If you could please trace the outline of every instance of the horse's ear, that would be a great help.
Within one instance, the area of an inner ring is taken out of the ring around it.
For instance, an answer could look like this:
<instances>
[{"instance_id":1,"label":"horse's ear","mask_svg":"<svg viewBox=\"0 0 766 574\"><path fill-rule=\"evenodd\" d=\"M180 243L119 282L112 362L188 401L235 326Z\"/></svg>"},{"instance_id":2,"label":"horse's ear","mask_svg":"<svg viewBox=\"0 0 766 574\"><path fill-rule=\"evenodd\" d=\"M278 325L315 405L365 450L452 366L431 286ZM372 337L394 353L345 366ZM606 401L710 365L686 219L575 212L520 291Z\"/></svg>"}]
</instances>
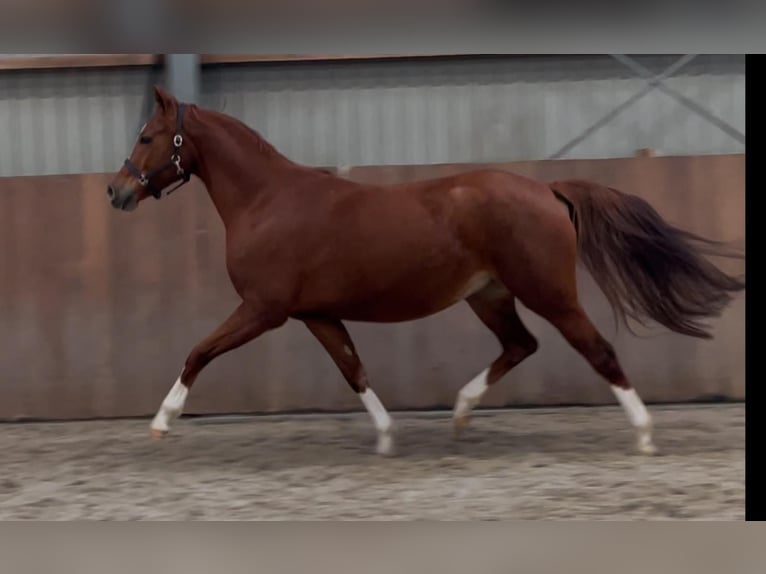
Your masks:
<instances>
[{"instance_id":1,"label":"horse's ear","mask_svg":"<svg viewBox=\"0 0 766 574\"><path fill-rule=\"evenodd\" d=\"M175 97L171 94L158 85L154 85L155 100L160 109L164 112L170 111L177 103Z\"/></svg>"}]
</instances>

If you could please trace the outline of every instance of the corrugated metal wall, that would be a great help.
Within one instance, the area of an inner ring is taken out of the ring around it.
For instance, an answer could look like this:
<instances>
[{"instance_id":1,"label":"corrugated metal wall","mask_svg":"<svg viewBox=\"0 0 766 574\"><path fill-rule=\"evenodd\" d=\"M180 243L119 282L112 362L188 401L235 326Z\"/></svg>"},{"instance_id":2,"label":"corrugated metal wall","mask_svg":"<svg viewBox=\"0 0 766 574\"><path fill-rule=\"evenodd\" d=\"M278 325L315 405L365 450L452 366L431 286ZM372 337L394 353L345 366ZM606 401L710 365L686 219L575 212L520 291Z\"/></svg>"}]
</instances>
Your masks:
<instances>
[{"instance_id":1,"label":"corrugated metal wall","mask_svg":"<svg viewBox=\"0 0 766 574\"><path fill-rule=\"evenodd\" d=\"M203 70L203 104L239 117L258 130L287 155L301 162L319 165L370 165L513 161L546 158L644 85L645 80L607 56L523 57L506 56L483 59L380 61L263 64L213 67ZM148 68L17 71L0 72L0 123L6 134L0 140L0 176L109 172L117 169L133 144L150 78ZM666 94L655 90L566 154L565 158L629 157L636 149L649 147L668 155L744 153L744 146ZM744 133L745 75L743 56L699 56L666 82ZM640 57L641 63L659 74L676 56Z\"/></svg>"},{"instance_id":2,"label":"corrugated metal wall","mask_svg":"<svg viewBox=\"0 0 766 574\"><path fill-rule=\"evenodd\" d=\"M0 176L68 174L115 171L135 142L136 134L142 123L141 114L150 79L156 77L144 68L93 69L19 70L0 72L0 126L3 126L4 137L0 138Z\"/></svg>"},{"instance_id":3,"label":"corrugated metal wall","mask_svg":"<svg viewBox=\"0 0 766 574\"><path fill-rule=\"evenodd\" d=\"M204 103L238 117L258 129L281 150L301 162L322 165L365 165L513 161L546 158L644 85L645 81L610 57L564 57L492 58L487 60L358 62L350 64L226 67L204 72ZM745 147L664 93L652 92L574 149L564 158L630 157L636 149L651 147L666 155L742 153ZM744 58L700 56L667 82L670 86L693 99L744 132ZM643 64L659 73L677 58L660 56L640 59Z\"/></svg>"}]
</instances>

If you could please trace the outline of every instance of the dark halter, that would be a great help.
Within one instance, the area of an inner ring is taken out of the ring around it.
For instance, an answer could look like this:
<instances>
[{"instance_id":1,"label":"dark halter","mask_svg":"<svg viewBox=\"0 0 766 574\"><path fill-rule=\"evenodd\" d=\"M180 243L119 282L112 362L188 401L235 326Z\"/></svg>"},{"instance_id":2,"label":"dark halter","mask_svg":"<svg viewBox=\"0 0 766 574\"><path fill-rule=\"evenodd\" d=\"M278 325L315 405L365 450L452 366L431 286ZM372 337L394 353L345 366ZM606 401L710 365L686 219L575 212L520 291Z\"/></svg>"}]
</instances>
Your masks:
<instances>
[{"instance_id":1,"label":"dark halter","mask_svg":"<svg viewBox=\"0 0 766 574\"><path fill-rule=\"evenodd\" d=\"M159 200L162 196L162 191L152 184L152 179L158 174L169 168L175 168L177 176L181 177L173 182L178 184L167 192L168 195L179 188L190 180L191 174L183 169L180 164L180 150L183 143L183 117L185 108L185 104L181 103L178 108L176 127L176 132L173 138L173 152L169 161L154 169L148 172L142 172L127 158L124 164L127 169L138 181L140 185L147 188L149 192L154 198Z\"/></svg>"}]
</instances>

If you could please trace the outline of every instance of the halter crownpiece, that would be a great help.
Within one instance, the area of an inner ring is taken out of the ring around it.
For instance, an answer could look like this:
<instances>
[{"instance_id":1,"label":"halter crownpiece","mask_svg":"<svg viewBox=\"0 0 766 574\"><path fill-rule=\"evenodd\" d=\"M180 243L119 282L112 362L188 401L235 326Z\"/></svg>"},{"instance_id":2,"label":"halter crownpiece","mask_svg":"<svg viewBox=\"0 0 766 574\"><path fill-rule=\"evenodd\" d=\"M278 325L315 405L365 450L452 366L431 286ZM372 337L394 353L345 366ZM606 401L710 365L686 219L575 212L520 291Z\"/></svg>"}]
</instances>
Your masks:
<instances>
[{"instance_id":1,"label":"halter crownpiece","mask_svg":"<svg viewBox=\"0 0 766 574\"><path fill-rule=\"evenodd\" d=\"M178 108L176 126L176 132L173 138L173 152L169 161L154 169L147 173L140 170L127 158L124 164L128 170L138 181L141 186L146 187L151 195L158 200L162 197L162 190L154 186L151 181L155 176L169 168L174 167L177 175L180 179L174 181L179 183L167 192L167 196L189 181L191 177L191 173L185 171L180 164L181 160L180 151L183 144L183 117L185 108L185 104L181 103Z\"/></svg>"}]
</instances>

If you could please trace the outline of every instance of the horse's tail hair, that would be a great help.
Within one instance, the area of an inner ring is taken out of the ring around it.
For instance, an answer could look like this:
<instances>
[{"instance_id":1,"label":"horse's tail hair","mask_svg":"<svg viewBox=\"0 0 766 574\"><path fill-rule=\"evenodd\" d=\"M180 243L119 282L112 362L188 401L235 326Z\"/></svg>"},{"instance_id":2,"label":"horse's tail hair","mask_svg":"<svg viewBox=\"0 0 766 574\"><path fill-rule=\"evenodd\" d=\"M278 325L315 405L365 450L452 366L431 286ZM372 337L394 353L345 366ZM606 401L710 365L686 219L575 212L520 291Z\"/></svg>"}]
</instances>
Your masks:
<instances>
[{"instance_id":1,"label":"horse's tail hair","mask_svg":"<svg viewBox=\"0 0 766 574\"><path fill-rule=\"evenodd\" d=\"M744 259L744 250L704 238L675 227L666 222L650 204L642 198L591 182L578 180L550 182L551 189L571 203L577 235L579 257L607 298L613 309L629 329L628 316L644 326L647 317L677 333L705 339L713 337L701 320L719 316L735 294L745 289L744 275L730 277L702 256L707 255Z\"/></svg>"}]
</instances>

